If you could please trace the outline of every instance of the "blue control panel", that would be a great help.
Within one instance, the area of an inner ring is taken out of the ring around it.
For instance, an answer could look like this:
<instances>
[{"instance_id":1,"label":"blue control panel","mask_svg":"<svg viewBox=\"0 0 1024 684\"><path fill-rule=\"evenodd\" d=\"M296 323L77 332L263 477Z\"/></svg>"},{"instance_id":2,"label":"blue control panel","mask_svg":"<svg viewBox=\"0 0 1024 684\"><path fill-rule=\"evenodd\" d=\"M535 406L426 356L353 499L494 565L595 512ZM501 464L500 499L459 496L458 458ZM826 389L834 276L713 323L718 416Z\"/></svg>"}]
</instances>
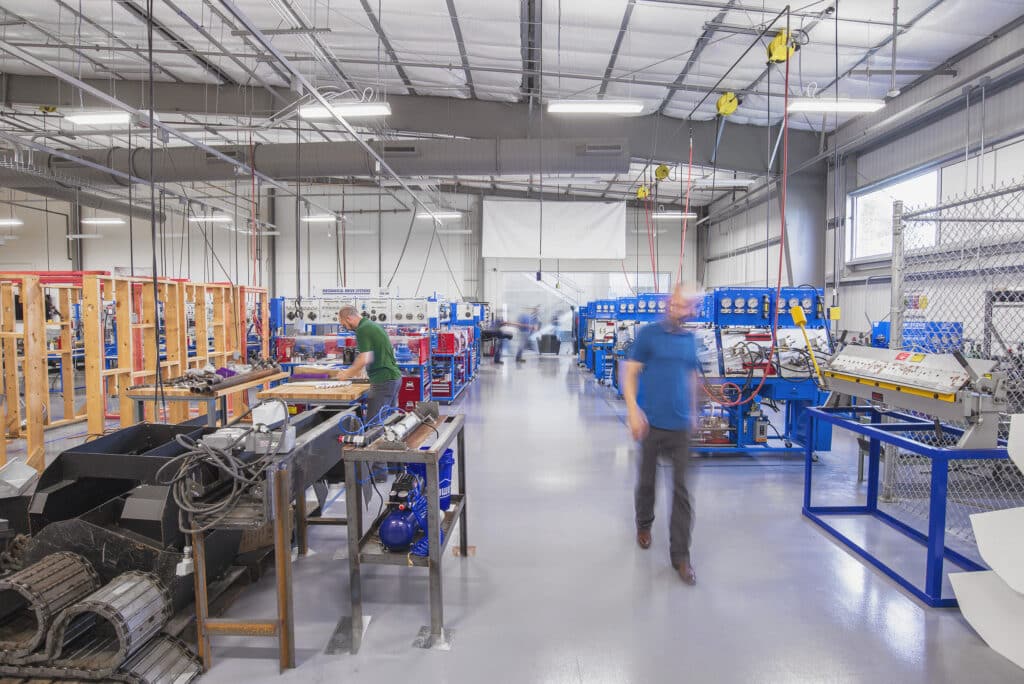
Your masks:
<instances>
[{"instance_id":1,"label":"blue control panel","mask_svg":"<svg viewBox=\"0 0 1024 684\"><path fill-rule=\"evenodd\" d=\"M649 321L658 319L666 313L667 305L668 295L663 293L641 293L637 299L637 320Z\"/></svg>"},{"instance_id":2,"label":"blue control panel","mask_svg":"<svg viewBox=\"0 0 1024 684\"><path fill-rule=\"evenodd\" d=\"M617 314L617 300L610 299L608 300L597 300L592 303L593 307L592 318L598 319L609 318L615 318Z\"/></svg>"},{"instance_id":3,"label":"blue control panel","mask_svg":"<svg viewBox=\"0 0 1024 684\"><path fill-rule=\"evenodd\" d=\"M808 328L818 328L827 327L827 321L825 317L823 290L806 287L799 287L795 288L782 288L779 297L779 327L791 327L795 325L790 311L793 306L800 306L804 311Z\"/></svg>"},{"instance_id":4,"label":"blue control panel","mask_svg":"<svg viewBox=\"0 0 1024 684\"><path fill-rule=\"evenodd\" d=\"M624 297L617 300L617 313L616 317L620 320L635 320L637 312L637 298L633 297Z\"/></svg>"},{"instance_id":5,"label":"blue control panel","mask_svg":"<svg viewBox=\"0 0 1024 684\"><path fill-rule=\"evenodd\" d=\"M715 301L715 323L720 326L769 326L773 323L775 291L770 288L730 288L716 288L714 293Z\"/></svg>"},{"instance_id":6,"label":"blue control panel","mask_svg":"<svg viewBox=\"0 0 1024 684\"><path fill-rule=\"evenodd\" d=\"M902 344L903 349L928 353L950 353L954 351L963 351L963 324L959 322L935 321L905 320ZM890 341L890 321L882 321L872 325L871 345L875 347L888 348Z\"/></svg>"}]
</instances>

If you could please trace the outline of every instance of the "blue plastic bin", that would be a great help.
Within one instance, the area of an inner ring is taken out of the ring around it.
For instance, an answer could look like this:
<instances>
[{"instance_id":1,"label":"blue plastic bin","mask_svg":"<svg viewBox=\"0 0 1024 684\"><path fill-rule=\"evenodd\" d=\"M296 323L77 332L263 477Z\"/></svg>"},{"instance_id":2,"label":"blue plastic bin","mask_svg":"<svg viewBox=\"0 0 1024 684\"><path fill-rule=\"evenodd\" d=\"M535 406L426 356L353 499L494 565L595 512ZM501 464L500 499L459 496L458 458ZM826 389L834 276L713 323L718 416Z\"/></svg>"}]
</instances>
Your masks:
<instances>
[{"instance_id":1,"label":"blue plastic bin","mask_svg":"<svg viewBox=\"0 0 1024 684\"><path fill-rule=\"evenodd\" d=\"M442 511L447 511L450 505L452 474L454 462L454 453L452 449L446 449L439 460L438 466L439 478L439 506ZM426 482L426 464L406 464L407 471L420 477ZM431 447L421 447L421 450L427 450Z\"/></svg>"}]
</instances>

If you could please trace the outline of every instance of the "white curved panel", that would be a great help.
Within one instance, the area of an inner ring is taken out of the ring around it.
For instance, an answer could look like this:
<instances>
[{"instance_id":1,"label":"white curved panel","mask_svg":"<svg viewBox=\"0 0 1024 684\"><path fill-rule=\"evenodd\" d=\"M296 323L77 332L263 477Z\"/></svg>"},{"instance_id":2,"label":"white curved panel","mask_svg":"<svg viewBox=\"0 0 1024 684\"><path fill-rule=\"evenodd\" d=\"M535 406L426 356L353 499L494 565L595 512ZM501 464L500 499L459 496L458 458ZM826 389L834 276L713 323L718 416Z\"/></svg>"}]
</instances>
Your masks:
<instances>
[{"instance_id":1,"label":"white curved panel","mask_svg":"<svg viewBox=\"0 0 1024 684\"><path fill-rule=\"evenodd\" d=\"M951 573L949 577L962 613L974 629L991 648L1024 669L1024 639L1019 638L1024 631L1024 595L1014 591L993 572L970 572L966 573Z\"/></svg>"}]
</instances>

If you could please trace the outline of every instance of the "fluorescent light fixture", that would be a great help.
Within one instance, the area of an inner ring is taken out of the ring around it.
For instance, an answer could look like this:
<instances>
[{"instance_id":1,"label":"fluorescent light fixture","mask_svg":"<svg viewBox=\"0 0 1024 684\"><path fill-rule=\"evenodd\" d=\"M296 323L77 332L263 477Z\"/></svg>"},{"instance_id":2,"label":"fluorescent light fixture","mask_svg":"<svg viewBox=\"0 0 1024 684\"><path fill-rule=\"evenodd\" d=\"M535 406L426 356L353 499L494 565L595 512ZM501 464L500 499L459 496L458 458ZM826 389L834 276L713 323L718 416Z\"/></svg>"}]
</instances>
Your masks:
<instances>
[{"instance_id":1,"label":"fluorescent light fixture","mask_svg":"<svg viewBox=\"0 0 1024 684\"><path fill-rule=\"evenodd\" d=\"M416 218L423 219L428 219L435 218L440 220L443 219L457 219L462 218L462 213L458 211L444 210L442 211L434 209L433 214L423 211L417 213Z\"/></svg>"},{"instance_id":2,"label":"fluorescent light fixture","mask_svg":"<svg viewBox=\"0 0 1024 684\"><path fill-rule=\"evenodd\" d=\"M305 223L334 223L340 219L334 215L314 215L312 216L306 216L301 218L301 221Z\"/></svg>"},{"instance_id":3,"label":"fluorescent light fixture","mask_svg":"<svg viewBox=\"0 0 1024 684\"><path fill-rule=\"evenodd\" d=\"M473 230L469 229L438 229L437 232L439 234L450 235L471 234Z\"/></svg>"},{"instance_id":4,"label":"fluorescent light fixture","mask_svg":"<svg viewBox=\"0 0 1024 684\"><path fill-rule=\"evenodd\" d=\"M694 183L693 189L710 189L714 188L715 190L724 189L743 189L748 188L755 183L755 179L721 179L713 181L709 180L704 180Z\"/></svg>"},{"instance_id":5,"label":"fluorescent light fixture","mask_svg":"<svg viewBox=\"0 0 1024 684\"><path fill-rule=\"evenodd\" d=\"M867 113L881 110L885 105L884 100L870 99L834 99L826 97L819 98L797 98L790 101L788 111L792 113L802 112L807 113Z\"/></svg>"},{"instance_id":6,"label":"fluorescent light fixture","mask_svg":"<svg viewBox=\"0 0 1024 684\"><path fill-rule=\"evenodd\" d=\"M23 220L16 218L4 218L0 220L0 226L8 227L11 226L19 226L23 225Z\"/></svg>"},{"instance_id":7,"label":"fluorescent light fixture","mask_svg":"<svg viewBox=\"0 0 1024 684\"><path fill-rule=\"evenodd\" d=\"M96 217L94 218L84 218L80 220L83 225L123 225L126 223L123 219L111 217Z\"/></svg>"},{"instance_id":8,"label":"fluorescent light fixture","mask_svg":"<svg viewBox=\"0 0 1024 684\"><path fill-rule=\"evenodd\" d=\"M231 223L235 220L232 217L224 215L207 215L191 216L187 219L189 223Z\"/></svg>"},{"instance_id":9,"label":"fluorescent light fixture","mask_svg":"<svg viewBox=\"0 0 1024 684\"><path fill-rule=\"evenodd\" d=\"M641 114L644 108L644 103L636 100L556 100L548 102L547 111L551 113L590 114Z\"/></svg>"},{"instance_id":10,"label":"fluorescent light fixture","mask_svg":"<svg viewBox=\"0 0 1024 684\"><path fill-rule=\"evenodd\" d=\"M71 234L67 235L67 240L97 239L102 239L103 236L98 234Z\"/></svg>"},{"instance_id":11,"label":"fluorescent light fixture","mask_svg":"<svg viewBox=\"0 0 1024 684\"><path fill-rule=\"evenodd\" d=\"M64 120L75 125L84 125L88 126L107 125L128 124L131 120L131 115L127 112L117 111L113 112L79 113L65 115Z\"/></svg>"},{"instance_id":12,"label":"fluorescent light fixture","mask_svg":"<svg viewBox=\"0 0 1024 684\"><path fill-rule=\"evenodd\" d=\"M652 214L652 218L656 220L688 219L697 219L697 214L692 212L672 211L657 211Z\"/></svg>"},{"instance_id":13,"label":"fluorescent light fixture","mask_svg":"<svg viewBox=\"0 0 1024 684\"><path fill-rule=\"evenodd\" d=\"M375 235L377 231L369 230L346 230L341 234L345 237L356 235Z\"/></svg>"},{"instance_id":14,"label":"fluorescent light fixture","mask_svg":"<svg viewBox=\"0 0 1024 684\"><path fill-rule=\"evenodd\" d=\"M299 108L299 116L304 119L330 119L335 114L345 118L390 116L392 112L389 102L341 102L332 104L330 109L321 105L308 105Z\"/></svg>"}]
</instances>

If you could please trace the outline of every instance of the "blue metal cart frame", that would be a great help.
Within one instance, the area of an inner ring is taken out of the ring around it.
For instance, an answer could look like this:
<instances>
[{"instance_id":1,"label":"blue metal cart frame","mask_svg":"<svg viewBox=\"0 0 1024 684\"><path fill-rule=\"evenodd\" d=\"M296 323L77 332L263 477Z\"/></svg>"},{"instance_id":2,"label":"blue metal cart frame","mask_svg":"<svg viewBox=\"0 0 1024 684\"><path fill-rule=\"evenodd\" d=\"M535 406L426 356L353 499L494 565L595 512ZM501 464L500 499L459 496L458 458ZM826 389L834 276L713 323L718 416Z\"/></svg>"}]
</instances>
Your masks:
<instances>
[{"instance_id":1,"label":"blue metal cart frame","mask_svg":"<svg viewBox=\"0 0 1024 684\"><path fill-rule=\"evenodd\" d=\"M927 445L900 434L904 432L932 431L936 429L935 423L906 413L880 410L869 406L835 408L808 408L811 421L822 421L867 437L870 441L866 504L862 506L811 506L813 450L811 444L806 445L803 514L843 544L930 607L957 607L956 599L942 597L943 567L946 559L966 570L985 570L983 566L945 546L947 489L950 462L955 460L1008 459L1006 448L978 449L952 449ZM878 509L881 446L883 442L931 460L930 504L927 535L922 533L890 515ZM833 515L866 515L878 520L927 548L925 585L923 589L827 522L826 517ZM941 424L940 429L949 436L961 436L964 430ZM858 417L870 415L871 423L860 423ZM896 422L882 423L883 417L891 418Z\"/></svg>"}]
</instances>

